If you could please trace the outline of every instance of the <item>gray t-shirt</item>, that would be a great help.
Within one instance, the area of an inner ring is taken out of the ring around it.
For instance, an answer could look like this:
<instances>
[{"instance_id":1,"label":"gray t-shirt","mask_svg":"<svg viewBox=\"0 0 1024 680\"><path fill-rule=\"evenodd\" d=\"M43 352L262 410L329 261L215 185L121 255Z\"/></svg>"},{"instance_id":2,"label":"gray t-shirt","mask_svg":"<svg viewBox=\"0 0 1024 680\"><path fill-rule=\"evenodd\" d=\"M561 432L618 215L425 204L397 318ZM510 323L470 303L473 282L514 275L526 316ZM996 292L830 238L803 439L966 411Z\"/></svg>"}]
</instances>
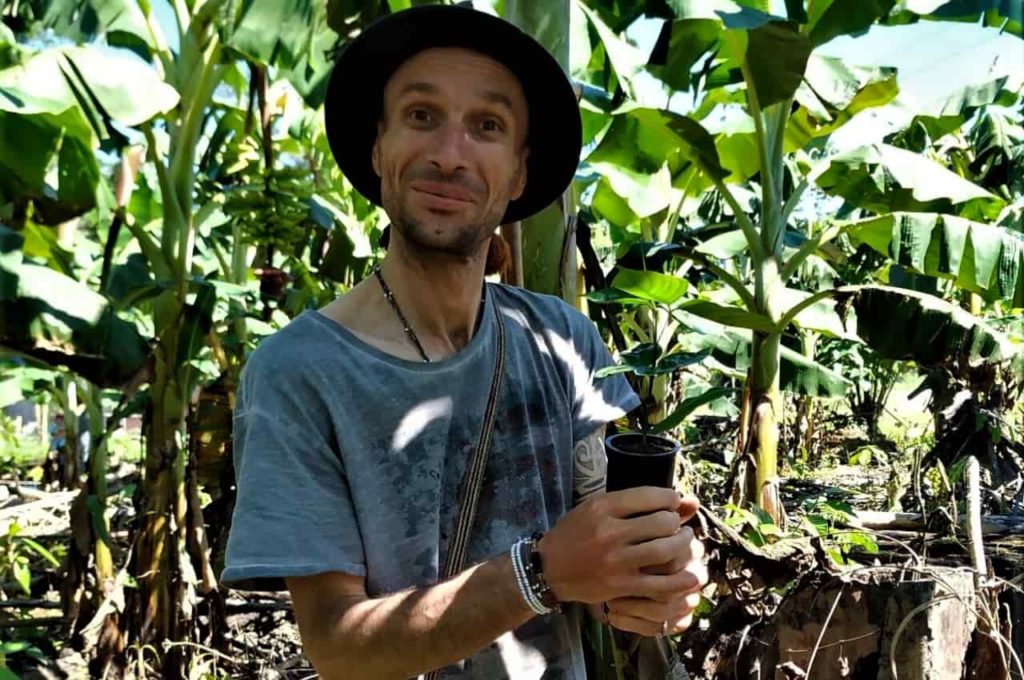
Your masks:
<instances>
[{"instance_id":1,"label":"gray t-shirt","mask_svg":"<svg viewBox=\"0 0 1024 680\"><path fill-rule=\"evenodd\" d=\"M463 474L478 437L493 370L496 343L495 304L503 317L506 336L506 363L493 437L476 519L468 547L467 564L480 563L507 551L518 538L549 528L573 506L573 444L637 405L639 401L621 374L597 380L593 373L612 362L592 322L560 299L489 283L479 329L467 347L450 358L429 364L402 360L373 348L324 315L308 310L261 344L244 367L234 418L234 447L238 492L222 581L240 588L281 589L284 577L339 571L364 577L370 597L435 584L455 519ZM537 617L447 672L444 677L480 680L585 680L577 610L567 606L567 613Z\"/></svg>"}]
</instances>

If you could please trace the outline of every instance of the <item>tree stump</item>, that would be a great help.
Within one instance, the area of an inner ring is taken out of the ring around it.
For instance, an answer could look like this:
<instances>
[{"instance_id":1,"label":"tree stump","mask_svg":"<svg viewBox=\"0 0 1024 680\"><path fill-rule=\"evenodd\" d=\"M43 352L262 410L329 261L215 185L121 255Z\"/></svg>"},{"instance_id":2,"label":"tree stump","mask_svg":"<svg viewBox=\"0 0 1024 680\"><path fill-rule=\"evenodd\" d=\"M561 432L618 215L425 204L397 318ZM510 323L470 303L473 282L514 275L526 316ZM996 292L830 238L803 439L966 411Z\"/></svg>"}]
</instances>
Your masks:
<instances>
[{"instance_id":1,"label":"tree stump","mask_svg":"<svg viewBox=\"0 0 1024 680\"><path fill-rule=\"evenodd\" d=\"M761 677L779 680L961 680L965 675L965 660L976 624L974 579L972 571L949 568L910 569L873 566L829 579L800 585L781 605L776 616L775 635L761 661Z\"/></svg>"}]
</instances>

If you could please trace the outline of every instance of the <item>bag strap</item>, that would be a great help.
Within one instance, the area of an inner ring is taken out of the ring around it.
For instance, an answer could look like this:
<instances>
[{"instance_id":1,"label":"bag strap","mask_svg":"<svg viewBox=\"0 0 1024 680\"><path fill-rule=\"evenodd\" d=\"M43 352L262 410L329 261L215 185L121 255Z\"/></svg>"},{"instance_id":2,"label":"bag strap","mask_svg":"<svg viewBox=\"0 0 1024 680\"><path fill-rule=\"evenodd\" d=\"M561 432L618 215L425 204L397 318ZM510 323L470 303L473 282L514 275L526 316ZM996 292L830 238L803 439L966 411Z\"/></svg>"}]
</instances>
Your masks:
<instances>
[{"instance_id":1,"label":"bag strap","mask_svg":"<svg viewBox=\"0 0 1024 680\"><path fill-rule=\"evenodd\" d=\"M504 324L496 304L492 301L494 311L497 335L497 349L494 370L482 426L477 444L464 476L460 497L458 518L452 538L449 544L441 580L448 579L460 572L464 566L471 530L474 523L485 470L490 450L490 441L493 430L502 375L504 371L505 351L505 341Z\"/></svg>"},{"instance_id":2,"label":"bag strap","mask_svg":"<svg viewBox=\"0 0 1024 680\"><path fill-rule=\"evenodd\" d=\"M474 524L486 465L489 456L491 436L493 432L501 379L504 372L505 352L505 333L504 324L496 303L492 298L490 302L494 310L497 338L497 349L493 375L486 409L477 445L464 475L460 497L457 521L447 552L441 580L447 580L461 571L464 567L470 534ZM424 680L438 680L441 676L441 668L425 674Z\"/></svg>"}]
</instances>

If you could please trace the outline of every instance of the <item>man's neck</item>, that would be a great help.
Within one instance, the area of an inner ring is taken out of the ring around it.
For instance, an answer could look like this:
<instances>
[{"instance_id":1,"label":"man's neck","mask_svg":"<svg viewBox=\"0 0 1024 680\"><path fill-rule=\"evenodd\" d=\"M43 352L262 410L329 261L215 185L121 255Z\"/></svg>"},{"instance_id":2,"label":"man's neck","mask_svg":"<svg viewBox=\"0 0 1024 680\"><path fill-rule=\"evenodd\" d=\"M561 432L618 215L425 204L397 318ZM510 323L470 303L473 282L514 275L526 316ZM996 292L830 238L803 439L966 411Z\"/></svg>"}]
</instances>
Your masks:
<instances>
[{"instance_id":1,"label":"man's neck","mask_svg":"<svg viewBox=\"0 0 1024 680\"><path fill-rule=\"evenodd\" d=\"M394 232L387 254L381 266L382 273L404 315L429 356L448 356L464 348L473 337L480 309L487 253L486 241L479 253L465 257L414 251Z\"/></svg>"}]
</instances>

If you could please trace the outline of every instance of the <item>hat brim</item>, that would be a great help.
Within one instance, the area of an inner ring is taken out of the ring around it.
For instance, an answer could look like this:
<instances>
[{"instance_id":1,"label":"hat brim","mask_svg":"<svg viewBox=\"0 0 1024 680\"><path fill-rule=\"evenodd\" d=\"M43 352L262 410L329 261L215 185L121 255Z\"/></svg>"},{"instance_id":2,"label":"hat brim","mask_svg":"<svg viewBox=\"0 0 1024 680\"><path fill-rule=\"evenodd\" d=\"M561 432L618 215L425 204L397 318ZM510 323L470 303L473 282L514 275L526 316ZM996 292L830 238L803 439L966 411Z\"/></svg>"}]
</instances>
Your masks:
<instances>
[{"instance_id":1,"label":"hat brim","mask_svg":"<svg viewBox=\"0 0 1024 680\"><path fill-rule=\"evenodd\" d=\"M582 140L582 127L577 101L571 82L555 59L535 40L510 23L471 8L452 6L420 6L392 14L373 24L340 52L329 82L325 104L325 126L330 148L341 171L361 194L377 205L382 205L380 179L372 167L372 151L381 117L385 84L400 65L416 53L434 47L460 47L483 53L506 66L521 82L529 111L527 184L521 197L509 203L502 224L520 220L535 214L556 200L570 184L578 166Z\"/></svg>"}]
</instances>

